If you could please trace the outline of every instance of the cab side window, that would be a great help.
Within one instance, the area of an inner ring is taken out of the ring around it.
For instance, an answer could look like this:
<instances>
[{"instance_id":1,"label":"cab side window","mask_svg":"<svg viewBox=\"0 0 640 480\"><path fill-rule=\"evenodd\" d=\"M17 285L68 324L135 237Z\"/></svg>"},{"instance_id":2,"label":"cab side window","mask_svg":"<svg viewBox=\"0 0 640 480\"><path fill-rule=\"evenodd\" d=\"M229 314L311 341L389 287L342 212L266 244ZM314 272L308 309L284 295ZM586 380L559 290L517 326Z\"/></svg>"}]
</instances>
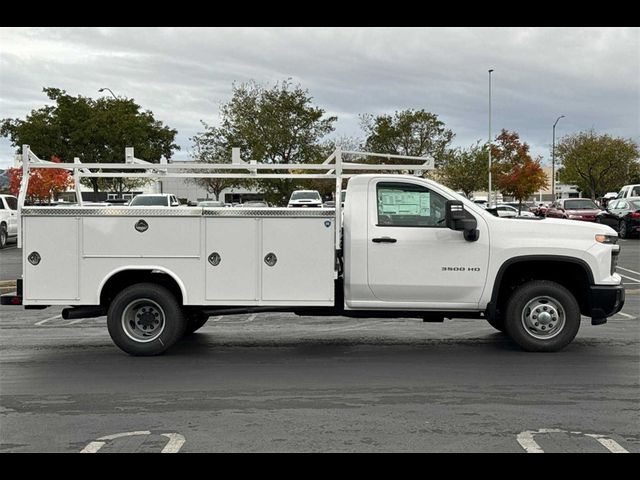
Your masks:
<instances>
[{"instance_id":1,"label":"cab side window","mask_svg":"<svg viewBox=\"0 0 640 480\"><path fill-rule=\"evenodd\" d=\"M382 182L377 184L377 204L378 226L430 227L437 227L444 228L445 210L446 199L440 195L422 186L410 183L390 182Z\"/></svg>"},{"instance_id":2,"label":"cab side window","mask_svg":"<svg viewBox=\"0 0 640 480\"><path fill-rule=\"evenodd\" d=\"M17 210L17 198L15 197L5 197L5 200L7 204L8 209L13 210ZM2 203L0 200L0 204Z\"/></svg>"}]
</instances>

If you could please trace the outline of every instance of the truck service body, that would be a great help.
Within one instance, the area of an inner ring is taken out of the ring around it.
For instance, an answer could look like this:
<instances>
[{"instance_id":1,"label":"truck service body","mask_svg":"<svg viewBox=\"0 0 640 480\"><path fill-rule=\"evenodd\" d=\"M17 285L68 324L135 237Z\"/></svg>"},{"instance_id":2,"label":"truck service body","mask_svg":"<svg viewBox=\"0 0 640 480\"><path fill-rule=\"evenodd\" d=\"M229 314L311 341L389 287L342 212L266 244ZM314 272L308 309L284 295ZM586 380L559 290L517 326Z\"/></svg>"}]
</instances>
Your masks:
<instances>
[{"instance_id":1,"label":"truck service body","mask_svg":"<svg viewBox=\"0 0 640 480\"><path fill-rule=\"evenodd\" d=\"M161 354L185 333L201 327L210 315L268 311L287 311L303 314L372 317L415 317L437 322L447 318L483 318L529 351L555 351L572 342L583 314L599 325L624 305L624 289L614 268L619 250L615 230L603 225L552 219L500 219L439 183L414 175L385 174L389 170L427 170L428 159L337 151L321 166L307 166L313 171L326 170L321 174L257 173L260 169L283 168L242 162L235 150L233 163L215 165L230 168L233 178L328 178L336 181L336 198L341 197L343 178L349 178L345 206L337 204L335 209L284 208L130 207L23 207L23 195L19 203L24 272L16 294L2 297L3 304L21 304L30 309L63 304L66 318L107 315L109 331L117 346L133 355ZM374 165L342 162L346 154L424 161L419 165ZM23 147L23 168L52 168ZM92 172L77 162L72 167L77 186L80 176L121 175ZM171 164L146 166L151 177L166 175ZM140 169L141 162L127 149L127 163ZM347 174L346 170L373 171L377 173ZM208 175L181 171L172 175Z\"/></svg>"}]
</instances>

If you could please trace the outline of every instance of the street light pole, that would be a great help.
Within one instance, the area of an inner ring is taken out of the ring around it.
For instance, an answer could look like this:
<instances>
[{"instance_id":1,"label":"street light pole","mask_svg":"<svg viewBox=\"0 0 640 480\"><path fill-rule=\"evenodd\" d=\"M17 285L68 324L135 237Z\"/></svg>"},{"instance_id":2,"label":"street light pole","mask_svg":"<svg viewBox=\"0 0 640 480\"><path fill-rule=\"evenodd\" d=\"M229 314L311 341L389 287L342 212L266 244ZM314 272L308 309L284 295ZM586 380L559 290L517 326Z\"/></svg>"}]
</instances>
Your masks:
<instances>
[{"instance_id":1,"label":"street light pole","mask_svg":"<svg viewBox=\"0 0 640 480\"><path fill-rule=\"evenodd\" d=\"M492 155L491 151L492 141L492 128L491 124L492 120L491 99L491 73L493 72L493 68L488 70L489 76L489 127L488 146L489 144L488 161L489 170L488 177L488 207L492 207L492 174L491 170L492 166Z\"/></svg>"},{"instance_id":2,"label":"street light pole","mask_svg":"<svg viewBox=\"0 0 640 480\"><path fill-rule=\"evenodd\" d=\"M101 88L97 91L101 93L106 90L109 91L114 98L115 99L117 100L118 98L113 92L110 88L105 87Z\"/></svg>"},{"instance_id":3,"label":"street light pole","mask_svg":"<svg viewBox=\"0 0 640 480\"><path fill-rule=\"evenodd\" d=\"M554 203L556 199L556 190L555 167L555 131L557 123L560 119L566 116L562 115L558 117L553 125L553 129L552 152L552 195Z\"/></svg>"}]
</instances>

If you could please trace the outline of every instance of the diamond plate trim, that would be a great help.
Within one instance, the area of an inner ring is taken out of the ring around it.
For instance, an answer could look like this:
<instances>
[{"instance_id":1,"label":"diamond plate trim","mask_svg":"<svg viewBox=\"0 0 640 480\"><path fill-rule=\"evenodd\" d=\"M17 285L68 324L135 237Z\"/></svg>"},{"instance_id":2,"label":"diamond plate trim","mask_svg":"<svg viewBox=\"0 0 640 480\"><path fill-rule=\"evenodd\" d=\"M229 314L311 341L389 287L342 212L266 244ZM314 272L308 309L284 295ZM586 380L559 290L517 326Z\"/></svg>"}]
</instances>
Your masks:
<instances>
[{"instance_id":1,"label":"diamond plate trim","mask_svg":"<svg viewBox=\"0 0 640 480\"><path fill-rule=\"evenodd\" d=\"M267 208L259 209L237 208L219 208L213 209L203 208L203 216L234 217L269 217L300 218L318 217L325 218L333 218L335 215L335 209L305 208Z\"/></svg>"},{"instance_id":2,"label":"diamond plate trim","mask_svg":"<svg viewBox=\"0 0 640 480\"><path fill-rule=\"evenodd\" d=\"M22 209L22 216L87 216L96 217L100 216L111 217L176 217L189 216L224 217L260 217L283 218L334 218L336 209L324 208L264 208L260 209L238 208L200 208L196 207L188 208L155 207L143 208L111 207L93 208L41 207L26 207Z\"/></svg>"},{"instance_id":3,"label":"diamond plate trim","mask_svg":"<svg viewBox=\"0 0 640 480\"><path fill-rule=\"evenodd\" d=\"M174 216L202 216L201 208L189 208L151 207L146 209L121 207L117 208L108 207L100 208L78 208L56 207L28 207L22 209L22 216L109 216L126 217L130 216L143 217L157 216L161 217Z\"/></svg>"}]
</instances>

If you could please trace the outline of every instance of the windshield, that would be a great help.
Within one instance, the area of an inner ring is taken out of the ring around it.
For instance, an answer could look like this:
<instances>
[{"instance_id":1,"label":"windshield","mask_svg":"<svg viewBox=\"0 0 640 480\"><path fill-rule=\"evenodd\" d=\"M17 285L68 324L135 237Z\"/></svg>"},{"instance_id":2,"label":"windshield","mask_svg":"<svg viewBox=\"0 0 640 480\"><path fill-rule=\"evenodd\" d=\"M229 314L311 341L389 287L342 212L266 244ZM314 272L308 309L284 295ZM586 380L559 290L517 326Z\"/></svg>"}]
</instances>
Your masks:
<instances>
[{"instance_id":1,"label":"windshield","mask_svg":"<svg viewBox=\"0 0 640 480\"><path fill-rule=\"evenodd\" d=\"M320 200L320 196L318 192L316 191L297 191L292 193L291 200Z\"/></svg>"},{"instance_id":2,"label":"windshield","mask_svg":"<svg viewBox=\"0 0 640 480\"><path fill-rule=\"evenodd\" d=\"M569 200L565 201L564 205L565 209L569 210L590 209L599 209L599 207L592 201L588 199L577 199L575 200Z\"/></svg>"},{"instance_id":3,"label":"windshield","mask_svg":"<svg viewBox=\"0 0 640 480\"><path fill-rule=\"evenodd\" d=\"M137 196L130 202L129 206L167 206L168 204L166 196L156 195L151 195L147 196Z\"/></svg>"}]
</instances>

